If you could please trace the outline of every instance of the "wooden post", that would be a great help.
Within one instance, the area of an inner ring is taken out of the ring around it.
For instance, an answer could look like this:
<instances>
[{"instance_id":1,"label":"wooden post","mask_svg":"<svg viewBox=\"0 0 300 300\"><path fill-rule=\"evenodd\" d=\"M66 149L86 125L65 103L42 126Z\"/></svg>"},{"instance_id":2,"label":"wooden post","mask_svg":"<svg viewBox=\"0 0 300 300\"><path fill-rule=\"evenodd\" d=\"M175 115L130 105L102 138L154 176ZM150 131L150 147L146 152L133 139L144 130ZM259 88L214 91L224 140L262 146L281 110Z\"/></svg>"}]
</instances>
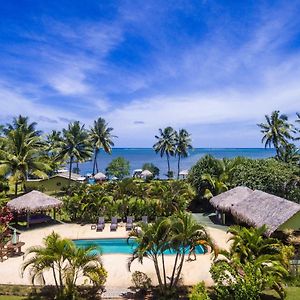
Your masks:
<instances>
[{"instance_id":1,"label":"wooden post","mask_svg":"<svg viewBox=\"0 0 300 300\"><path fill-rule=\"evenodd\" d=\"M55 221L56 219L56 208L54 206L53 211L53 217Z\"/></svg>"},{"instance_id":2,"label":"wooden post","mask_svg":"<svg viewBox=\"0 0 300 300\"><path fill-rule=\"evenodd\" d=\"M30 212L28 210L27 213L27 228L29 228Z\"/></svg>"}]
</instances>

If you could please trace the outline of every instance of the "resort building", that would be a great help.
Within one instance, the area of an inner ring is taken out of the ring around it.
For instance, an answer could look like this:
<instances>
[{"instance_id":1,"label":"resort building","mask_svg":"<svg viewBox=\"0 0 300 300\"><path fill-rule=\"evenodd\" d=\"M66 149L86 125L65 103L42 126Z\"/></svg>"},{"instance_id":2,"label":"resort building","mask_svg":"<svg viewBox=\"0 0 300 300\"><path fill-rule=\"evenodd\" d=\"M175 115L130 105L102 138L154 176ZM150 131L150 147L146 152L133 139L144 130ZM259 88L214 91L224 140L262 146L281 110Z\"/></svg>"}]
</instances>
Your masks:
<instances>
[{"instance_id":1,"label":"resort building","mask_svg":"<svg viewBox=\"0 0 300 300\"><path fill-rule=\"evenodd\" d=\"M46 179L30 179L25 182L25 185L26 189L31 190L37 189L38 190L50 192L58 192L63 190L68 187L69 183L69 173L67 172L62 172L48 178ZM75 173L71 173L71 184L79 184L85 181L86 179L87 178L81 176L81 175Z\"/></svg>"},{"instance_id":2,"label":"resort building","mask_svg":"<svg viewBox=\"0 0 300 300\"><path fill-rule=\"evenodd\" d=\"M277 231L282 231L286 229L290 229L300 231L300 205L280 197L269 194L259 190L252 190L246 187L237 187L214 197L209 201L216 209L218 217L222 224L226 223L228 218L233 218L237 223L241 223L250 226L259 227L265 224L268 227L267 234L270 235Z\"/></svg>"}]
</instances>

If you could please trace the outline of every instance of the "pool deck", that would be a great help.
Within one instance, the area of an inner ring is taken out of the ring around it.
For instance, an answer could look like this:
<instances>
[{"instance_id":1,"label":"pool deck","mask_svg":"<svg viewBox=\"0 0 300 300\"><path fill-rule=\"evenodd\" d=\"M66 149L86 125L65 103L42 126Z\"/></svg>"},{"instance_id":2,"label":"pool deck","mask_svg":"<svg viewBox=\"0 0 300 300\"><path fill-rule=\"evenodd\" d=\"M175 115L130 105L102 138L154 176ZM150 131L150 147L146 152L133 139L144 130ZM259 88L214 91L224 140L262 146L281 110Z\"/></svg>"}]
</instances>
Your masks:
<instances>
[{"instance_id":1,"label":"pool deck","mask_svg":"<svg viewBox=\"0 0 300 300\"><path fill-rule=\"evenodd\" d=\"M97 232L91 229L91 225L89 224L82 226L78 224L64 224L50 225L39 228L27 230L20 235L20 241L25 242L25 246L21 249L25 252L28 247L42 244L42 239L54 231L66 238L73 239L86 239L109 238L126 238L128 234L125 230L124 224L121 223L116 231L110 232L109 224L107 223L103 232ZM131 284L131 273L137 270L144 272L151 278L153 283L156 283L155 276L155 272L152 261L145 259L143 265L139 264L136 260L132 265L131 272L128 270L127 263L129 256L126 254L105 254L102 258L105 269L108 271L108 276L106 286L108 289L115 288L128 288ZM196 261L190 262L185 262L182 273L184 284L191 285L203 280L205 281L207 285L212 285L212 280L209 271L211 264L211 254L199 254ZM11 257L0 264L0 284L30 284L28 273L22 278L20 274L20 268L24 259L23 255L18 257ZM226 242L229 236L224 231L217 228L207 227L207 229L218 246L222 248L227 248L228 244ZM171 268L173 264L174 256L169 255L165 257L166 261L167 271L171 272ZM46 283L53 283L51 273L45 275Z\"/></svg>"}]
</instances>

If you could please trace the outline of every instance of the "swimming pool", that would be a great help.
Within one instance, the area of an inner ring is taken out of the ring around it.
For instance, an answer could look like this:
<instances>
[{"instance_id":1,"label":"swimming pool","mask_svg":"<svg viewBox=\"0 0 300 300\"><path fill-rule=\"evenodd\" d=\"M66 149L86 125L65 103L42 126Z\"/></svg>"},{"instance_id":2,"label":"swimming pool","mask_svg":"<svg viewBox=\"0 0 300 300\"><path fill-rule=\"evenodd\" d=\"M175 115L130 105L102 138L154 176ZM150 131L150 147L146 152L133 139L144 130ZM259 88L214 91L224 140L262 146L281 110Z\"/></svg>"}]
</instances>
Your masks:
<instances>
[{"instance_id":1,"label":"swimming pool","mask_svg":"<svg viewBox=\"0 0 300 300\"><path fill-rule=\"evenodd\" d=\"M77 247L83 248L91 245L95 246L99 248L99 250L96 250L96 253L109 254L132 254L133 250L136 245L136 243L131 239L128 244L126 238L109 238L105 239L91 239L73 240L73 241ZM204 248L200 245L196 247L196 252L197 254L201 254L205 253ZM164 253L167 255L175 254L168 250Z\"/></svg>"}]
</instances>

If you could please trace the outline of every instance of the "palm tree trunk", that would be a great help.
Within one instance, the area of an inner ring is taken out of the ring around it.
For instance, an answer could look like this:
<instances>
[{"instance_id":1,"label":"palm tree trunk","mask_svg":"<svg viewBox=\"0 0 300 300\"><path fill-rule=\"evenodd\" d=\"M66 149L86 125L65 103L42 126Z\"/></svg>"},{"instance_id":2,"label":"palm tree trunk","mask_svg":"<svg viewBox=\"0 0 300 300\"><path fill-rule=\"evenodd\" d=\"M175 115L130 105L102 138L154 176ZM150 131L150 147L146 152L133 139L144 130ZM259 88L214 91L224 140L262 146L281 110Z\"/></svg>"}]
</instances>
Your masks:
<instances>
[{"instance_id":1,"label":"palm tree trunk","mask_svg":"<svg viewBox=\"0 0 300 300\"><path fill-rule=\"evenodd\" d=\"M177 252L173 268L172 274L171 276L170 287L171 289L174 281L175 271L177 267L177 263L179 255L179 252Z\"/></svg>"},{"instance_id":2,"label":"palm tree trunk","mask_svg":"<svg viewBox=\"0 0 300 300\"><path fill-rule=\"evenodd\" d=\"M178 154L178 164L177 168L178 166L177 179L179 179L180 165L181 156L182 155Z\"/></svg>"},{"instance_id":3,"label":"palm tree trunk","mask_svg":"<svg viewBox=\"0 0 300 300\"><path fill-rule=\"evenodd\" d=\"M169 153L168 152L166 153L167 157L168 171L168 176L170 172L170 166L169 157Z\"/></svg>"},{"instance_id":4,"label":"palm tree trunk","mask_svg":"<svg viewBox=\"0 0 300 300\"><path fill-rule=\"evenodd\" d=\"M163 270L164 282L165 290L167 288L166 275L165 264L164 255L162 252L162 262Z\"/></svg>"},{"instance_id":5,"label":"palm tree trunk","mask_svg":"<svg viewBox=\"0 0 300 300\"><path fill-rule=\"evenodd\" d=\"M94 159L93 166L93 170L92 175L94 176L95 175L95 171L97 158L97 151L98 153L97 148L95 148Z\"/></svg>"},{"instance_id":6,"label":"palm tree trunk","mask_svg":"<svg viewBox=\"0 0 300 300\"><path fill-rule=\"evenodd\" d=\"M70 156L69 171L69 188L71 184L71 176L72 170L73 156Z\"/></svg>"},{"instance_id":7,"label":"palm tree trunk","mask_svg":"<svg viewBox=\"0 0 300 300\"><path fill-rule=\"evenodd\" d=\"M18 190L18 183L16 180L15 185L15 196L17 196Z\"/></svg>"},{"instance_id":8,"label":"palm tree trunk","mask_svg":"<svg viewBox=\"0 0 300 300\"><path fill-rule=\"evenodd\" d=\"M161 293L162 291L163 293L163 286L160 272L158 264L157 256L155 256L153 260L154 262L155 269L158 280L159 285Z\"/></svg>"},{"instance_id":9,"label":"palm tree trunk","mask_svg":"<svg viewBox=\"0 0 300 300\"><path fill-rule=\"evenodd\" d=\"M176 286L179 280L183 265L185 256L185 253L183 252L181 260L179 265L179 269L178 269L176 277L174 282L174 286Z\"/></svg>"},{"instance_id":10,"label":"palm tree trunk","mask_svg":"<svg viewBox=\"0 0 300 300\"><path fill-rule=\"evenodd\" d=\"M59 293L60 290L59 287L56 274L55 271L54 265L53 267L52 265L52 270L55 283L58 293Z\"/></svg>"}]
</instances>

